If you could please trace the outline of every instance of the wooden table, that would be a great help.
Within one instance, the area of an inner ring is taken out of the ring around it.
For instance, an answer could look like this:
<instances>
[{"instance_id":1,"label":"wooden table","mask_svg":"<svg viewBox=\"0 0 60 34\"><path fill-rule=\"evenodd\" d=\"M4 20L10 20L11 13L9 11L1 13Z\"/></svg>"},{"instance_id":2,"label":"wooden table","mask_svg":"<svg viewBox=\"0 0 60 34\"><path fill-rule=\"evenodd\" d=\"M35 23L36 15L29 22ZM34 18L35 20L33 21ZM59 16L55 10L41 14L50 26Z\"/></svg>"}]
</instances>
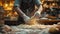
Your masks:
<instances>
[{"instance_id":1,"label":"wooden table","mask_svg":"<svg viewBox=\"0 0 60 34\"><path fill-rule=\"evenodd\" d=\"M59 22L60 22L60 20L52 19L53 20L45 19L40 19L38 22L41 24L55 24Z\"/></svg>"}]
</instances>

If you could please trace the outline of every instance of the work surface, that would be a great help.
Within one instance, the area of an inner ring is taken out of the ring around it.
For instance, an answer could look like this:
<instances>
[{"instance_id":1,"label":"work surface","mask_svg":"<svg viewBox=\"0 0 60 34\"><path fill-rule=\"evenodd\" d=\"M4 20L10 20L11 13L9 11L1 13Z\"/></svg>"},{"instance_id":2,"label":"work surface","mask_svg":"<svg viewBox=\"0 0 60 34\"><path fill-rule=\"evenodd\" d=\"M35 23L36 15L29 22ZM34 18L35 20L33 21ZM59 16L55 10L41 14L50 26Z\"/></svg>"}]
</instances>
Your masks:
<instances>
[{"instance_id":1,"label":"work surface","mask_svg":"<svg viewBox=\"0 0 60 34\"><path fill-rule=\"evenodd\" d=\"M21 25L17 26L11 26L14 32L14 34L49 34L48 30L49 30L50 27L57 26L55 25Z\"/></svg>"},{"instance_id":2,"label":"work surface","mask_svg":"<svg viewBox=\"0 0 60 34\"><path fill-rule=\"evenodd\" d=\"M58 24L56 23L60 22L60 18L59 20L55 19L40 19L39 22L41 24Z\"/></svg>"}]
</instances>

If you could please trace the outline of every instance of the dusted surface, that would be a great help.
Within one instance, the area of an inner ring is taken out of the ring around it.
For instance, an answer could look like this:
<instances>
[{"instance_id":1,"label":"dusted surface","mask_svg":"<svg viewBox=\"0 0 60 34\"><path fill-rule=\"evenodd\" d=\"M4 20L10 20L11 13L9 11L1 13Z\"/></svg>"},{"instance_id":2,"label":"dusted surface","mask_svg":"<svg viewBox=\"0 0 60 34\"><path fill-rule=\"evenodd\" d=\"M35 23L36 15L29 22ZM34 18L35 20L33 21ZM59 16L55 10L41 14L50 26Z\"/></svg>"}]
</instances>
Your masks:
<instances>
[{"instance_id":1,"label":"dusted surface","mask_svg":"<svg viewBox=\"0 0 60 34\"><path fill-rule=\"evenodd\" d=\"M51 25L30 25L32 26L28 25L21 25L17 26L11 26L14 31L15 31L14 34L51 34L48 32L50 27L53 27L53 25L49 26ZM54 24L54 26L55 26L55 25Z\"/></svg>"}]
</instances>

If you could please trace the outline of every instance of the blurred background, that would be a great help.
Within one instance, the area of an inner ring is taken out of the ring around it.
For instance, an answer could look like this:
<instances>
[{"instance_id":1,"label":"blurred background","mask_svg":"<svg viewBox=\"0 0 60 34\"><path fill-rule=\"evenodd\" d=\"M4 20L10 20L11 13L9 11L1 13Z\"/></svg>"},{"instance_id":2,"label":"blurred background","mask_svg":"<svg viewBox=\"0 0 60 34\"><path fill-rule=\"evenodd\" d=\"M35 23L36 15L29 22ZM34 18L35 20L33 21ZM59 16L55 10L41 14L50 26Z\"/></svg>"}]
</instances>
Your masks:
<instances>
[{"instance_id":1,"label":"blurred background","mask_svg":"<svg viewBox=\"0 0 60 34\"><path fill-rule=\"evenodd\" d=\"M16 21L15 22L18 20L18 16L19 16L16 11L13 10L14 6L14 4L15 0L0 0L0 6L2 6L3 7L5 11L4 15L5 19L5 21L14 21L12 22ZM54 14L56 14L56 17L60 18L60 4L60 0L40 0L42 4L43 8L42 15L43 18L44 14L43 16L44 12L50 13L49 11L54 11L52 12L58 11ZM38 9L35 5L35 10L37 10ZM59 16L57 16L58 14ZM51 14L52 14L53 13L51 13Z\"/></svg>"}]
</instances>

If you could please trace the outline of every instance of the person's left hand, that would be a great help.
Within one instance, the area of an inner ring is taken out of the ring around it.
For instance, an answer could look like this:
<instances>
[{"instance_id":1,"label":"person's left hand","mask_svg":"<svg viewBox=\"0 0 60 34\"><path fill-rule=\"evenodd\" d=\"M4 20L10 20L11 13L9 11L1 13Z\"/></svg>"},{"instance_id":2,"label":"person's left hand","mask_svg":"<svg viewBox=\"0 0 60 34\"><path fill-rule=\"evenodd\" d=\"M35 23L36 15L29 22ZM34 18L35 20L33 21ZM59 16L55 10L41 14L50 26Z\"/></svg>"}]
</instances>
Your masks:
<instances>
[{"instance_id":1,"label":"person's left hand","mask_svg":"<svg viewBox=\"0 0 60 34\"><path fill-rule=\"evenodd\" d=\"M34 16L36 17L40 17L40 12L38 11L36 12L35 12Z\"/></svg>"}]
</instances>

